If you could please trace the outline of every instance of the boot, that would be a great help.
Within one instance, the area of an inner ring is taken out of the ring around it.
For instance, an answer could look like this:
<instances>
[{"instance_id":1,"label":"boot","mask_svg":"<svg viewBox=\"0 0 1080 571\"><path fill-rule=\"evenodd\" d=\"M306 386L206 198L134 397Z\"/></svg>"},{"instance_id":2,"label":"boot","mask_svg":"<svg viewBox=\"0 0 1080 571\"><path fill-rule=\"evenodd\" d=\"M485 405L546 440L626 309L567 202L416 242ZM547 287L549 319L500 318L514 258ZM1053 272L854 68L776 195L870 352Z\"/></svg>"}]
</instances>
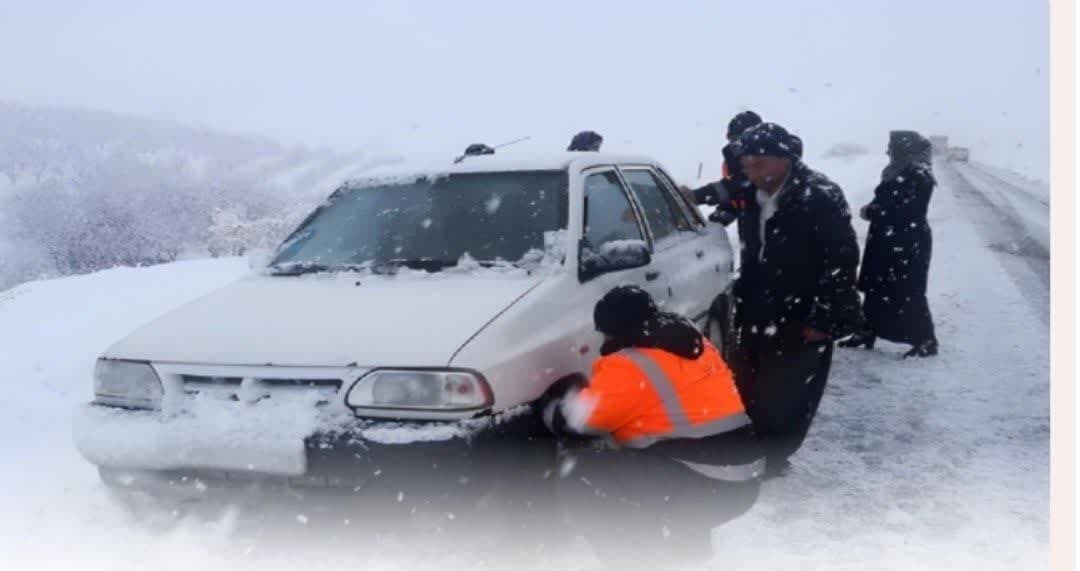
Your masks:
<instances>
[{"instance_id":1,"label":"boot","mask_svg":"<svg viewBox=\"0 0 1080 571\"><path fill-rule=\"evenodd\" d=\"M873 349L876 341L876 336L872 333L862 332L864 333L857 333L845 340L838 343L838 347L849 348L856 348L862 346L868 349Z\"/></svg>"},{"instance_id":2,"label":"boot","mask_svg":"<svg viewBox=\"0 0 1080 571\"><path fill-rule=\"evenodd\" d=\"M905 358L917 356L922 357L934 356L938 354L938 343L936 339L932 338L929 340L916 345L902 356Z\"/></svg>"},{"instance_id":3,"label":"boot","mask_svg":"<svg viewBox=\"0 0 1080 571\"><path fill-rule=\"evenodd\" d=\"M788 458L780 457L775 457L773 458L767 458L766 462L765 472L762 478L766 480L785 476L790 472L791 468L790 460Z\"/></svg>"}]
</instances>

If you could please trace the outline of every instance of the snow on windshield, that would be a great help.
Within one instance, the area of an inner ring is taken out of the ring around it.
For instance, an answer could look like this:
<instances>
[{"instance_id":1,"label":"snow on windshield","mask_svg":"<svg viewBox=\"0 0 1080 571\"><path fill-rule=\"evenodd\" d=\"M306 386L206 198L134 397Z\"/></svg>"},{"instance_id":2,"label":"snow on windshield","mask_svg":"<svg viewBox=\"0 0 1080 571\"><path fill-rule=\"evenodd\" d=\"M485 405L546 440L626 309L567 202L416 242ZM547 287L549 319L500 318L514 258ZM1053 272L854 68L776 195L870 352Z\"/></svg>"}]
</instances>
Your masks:
<instances>
[{"instance_id":1,"label":"snow on windshield","mask_svg":"<svg viewBox=\"0 0 1080 571\"><path fill-rule=\"evenodd\" d=\"M518 171L514 172L469 173L430 178L396 179L392 185L382 181L373 186L343 188L314 213L280 248L273 265L279 268L310 266L326 269L387 265L434 271L457 265L459 261L475 260L482 265L505 262L514 263L536 259L536 252L546 253L552 247L551 236L567 227L567 179L565 171Z\"/></svg>"}]
</instances>

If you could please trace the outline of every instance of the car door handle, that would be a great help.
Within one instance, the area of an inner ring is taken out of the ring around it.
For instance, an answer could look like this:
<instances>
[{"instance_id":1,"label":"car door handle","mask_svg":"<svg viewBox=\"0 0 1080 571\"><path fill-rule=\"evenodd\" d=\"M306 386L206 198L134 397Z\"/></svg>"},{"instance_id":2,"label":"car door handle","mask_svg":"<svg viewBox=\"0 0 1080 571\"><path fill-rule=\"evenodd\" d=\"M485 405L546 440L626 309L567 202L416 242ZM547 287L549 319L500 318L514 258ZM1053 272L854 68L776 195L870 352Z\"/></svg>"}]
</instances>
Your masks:
<instances>
[{"instance_id":1,"label":"car door handle","mask_svg":"<svg viewBox=\"0 0 1080 571\"><path fill-rule=\"evenodd\" d=\"M699 250L695 252L696 257L699 259L703 259L705 255L705 254L704 250Z\"/></svg>"},{"instance_id":2,"label":"car door handle","mask_svg":"<svg viewBox=\"0 0 1080 571\"><path fill-rule=\"evenodd\" d=\"M653 281L657 279L660 275L660 271L648 271L650 272L646 272L645 277L647 281Z\"/></svg>"}]
</instances>

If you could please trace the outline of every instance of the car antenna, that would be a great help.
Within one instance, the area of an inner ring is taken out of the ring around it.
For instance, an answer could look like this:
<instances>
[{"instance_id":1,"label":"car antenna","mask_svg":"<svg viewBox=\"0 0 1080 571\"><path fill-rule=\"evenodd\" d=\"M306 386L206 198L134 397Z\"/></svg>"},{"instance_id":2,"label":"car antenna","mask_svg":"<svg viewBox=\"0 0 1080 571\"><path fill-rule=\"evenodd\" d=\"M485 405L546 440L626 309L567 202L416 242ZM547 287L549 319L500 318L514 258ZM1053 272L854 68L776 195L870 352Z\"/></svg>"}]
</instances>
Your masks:
<instances>
[{"instance_id":1,"label":"car antenna","mask_svg":"<svg viewBox=\"0 0 1080 571\"><path fill-rule=\"evenodd\" d=\"M498 149L529 140L531 139L531 136L526 136L511 141L500 144L495 146L494 149Z\"/></svg>"},{"instance_id":2,"label":"car antenna","mask_svg":"<svg viewBox=\"0 0 1080 571\"><path fill-rule=\"evenodd\" d=\"M468 156L487 155L494 154L495 150L528 140L532 137L526 136L512 141L499 144L493 147L478 143L468 146L463 155L457 157L453 162L457 164L461 162Z\"/></svg>"}]
</instances>

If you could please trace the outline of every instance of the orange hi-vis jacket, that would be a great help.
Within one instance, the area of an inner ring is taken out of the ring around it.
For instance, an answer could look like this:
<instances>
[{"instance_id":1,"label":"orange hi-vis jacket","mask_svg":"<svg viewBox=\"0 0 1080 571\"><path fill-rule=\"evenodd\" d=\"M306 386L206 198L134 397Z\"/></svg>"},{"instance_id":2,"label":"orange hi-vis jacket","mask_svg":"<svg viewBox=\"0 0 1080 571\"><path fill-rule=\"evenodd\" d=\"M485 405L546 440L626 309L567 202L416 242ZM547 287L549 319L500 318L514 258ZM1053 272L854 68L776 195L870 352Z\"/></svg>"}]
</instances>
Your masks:
<instances>
[{"instance_id":1,"label":"orange hi-vis jacket","mask_svg":"<svg viewBox=\"0 0 1080 571\"><path fill-rule=\"evenodd\" d=\"M568 425L581 432L611 434L619 444L632 448L644 448L661 440L680 438L701 438L732 431L750 425L731 371L722 359L717 349L708 340L704 340L704 352L695 360L683 358L667 351L653 348L630 348L602 357L594 363L593 375L587 387L580 391L564 409Z\"/></svg>"}]
</instances>

